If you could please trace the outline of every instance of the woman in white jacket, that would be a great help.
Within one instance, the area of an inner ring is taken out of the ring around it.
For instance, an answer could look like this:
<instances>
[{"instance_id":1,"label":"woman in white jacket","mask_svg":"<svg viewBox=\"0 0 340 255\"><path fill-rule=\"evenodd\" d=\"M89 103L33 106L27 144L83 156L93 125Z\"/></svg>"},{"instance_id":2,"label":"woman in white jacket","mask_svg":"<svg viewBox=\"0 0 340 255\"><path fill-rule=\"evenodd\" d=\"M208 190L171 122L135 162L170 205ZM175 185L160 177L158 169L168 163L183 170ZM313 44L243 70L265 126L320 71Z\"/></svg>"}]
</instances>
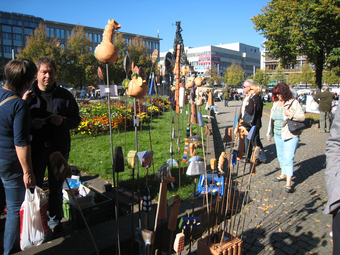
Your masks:
<instances>
[{"instance_id":1,"label":"woman in white jacket","mask_svg":"<svg viewBox=\"0 0 340 255\"><path fill-rule=\"evenodd\" d=\"M292 193L291 181L293 174L293 169L294 165L293 162L301 131L297 131L293 133L289 131L286 119L291 119L297 121L305 121L305 116L300 104L293 96L288 86L284 83L278 83L273 89L272 91L275 97L275 101L272 108L268 127L267 138L268 142L271 142L271 138L275 137L275 142L277 154L281 169L281 175L273 180L277 182L286 180L285 192Z\"/></svg>"}]
</instances>

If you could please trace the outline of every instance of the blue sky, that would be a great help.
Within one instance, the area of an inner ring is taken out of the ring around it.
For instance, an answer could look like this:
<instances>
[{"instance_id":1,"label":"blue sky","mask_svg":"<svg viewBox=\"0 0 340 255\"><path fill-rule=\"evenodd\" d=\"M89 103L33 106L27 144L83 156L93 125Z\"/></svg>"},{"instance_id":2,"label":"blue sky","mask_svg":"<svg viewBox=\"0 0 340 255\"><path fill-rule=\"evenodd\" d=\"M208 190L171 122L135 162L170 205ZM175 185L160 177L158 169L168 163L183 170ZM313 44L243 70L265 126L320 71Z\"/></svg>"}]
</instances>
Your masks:
<instances>
[{"instance_id":1,"label":"blue sky","mask_svg":"<svg viewBox=\"0 0 340 255\"><path fill-rule=\"evenodd\" d=\"M261 9L267 4L267 0L244 0L238 1L232 0L216 1L196 0L168 1L160 0L130 1L124 0L118 1L114 0L108 1L104 0L98 1L93 1L85 0L81 1L75 0L44 1L40 0L3 0L1 4L0 11L13 12L41 17L46 20L68 23L100 28L104 29L108 19L114 19L122 25L120 31L125 32L156 37L159 29L159 37L162 38L160 46L161 52L169 50L173 45L176 30L175 21L181 21L182 32L182 36L185 46L195 47L239 42L259 47L262 52L261 44L265 39L254 30L252 21L249 19L254 15L261 13Z\"/></svg>"}]
</instances>

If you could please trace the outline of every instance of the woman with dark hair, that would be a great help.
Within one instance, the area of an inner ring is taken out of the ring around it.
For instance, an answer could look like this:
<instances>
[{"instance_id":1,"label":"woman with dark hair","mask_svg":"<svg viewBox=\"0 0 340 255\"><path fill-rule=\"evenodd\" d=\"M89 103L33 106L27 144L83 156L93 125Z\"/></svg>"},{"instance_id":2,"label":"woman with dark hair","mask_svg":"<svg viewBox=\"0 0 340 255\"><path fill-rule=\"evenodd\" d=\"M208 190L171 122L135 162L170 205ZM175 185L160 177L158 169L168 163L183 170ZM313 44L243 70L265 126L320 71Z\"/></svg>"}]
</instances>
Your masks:
<instances>
[{"instance_id":1,"label":"woman with dark hair","mask_svg":"<svg viewBox=\"0 0 340 255\"><path fill-rule=\"evenodd\" d=\"M19 242L20 240L20 218L19 211L25 195L25 188L35 188L35 179L31 159L31 151L29 133L31 124L30 115L30 108L27 102L21 98L24 92L29 88L37 73L36 65L32 61L24 59L11 60L6 64L5 69L6 83L0 90L0 107L1 111L0 118L0 176L4 187L6 198L7 212L4 239L4 254L11 254L20 250ZM30 96L26 94L25 96L28 100Z\"/></svg>"},{"instance_id":2,"label":"woman with dark hair","mask_svg":"<svg viewBox=\"0 0 340 255\"><path fill-rule=\"evenodd\" d=\"M293 162L301 131L297 131L293 133L289 131L286 119L291 119L295 121L305 121L305 115L298 101L294 99L292 93L289 88L285 83L278 83L272 90L274 97L274 103L271 112L267 135L267 141L271 143L271 139L274 135L277 154L281 169L281 173L279 177L275 178L274 181L277 182L286 180L285 192L292 193L291 181L293 174Z\"/></svg>"}]
</instances>

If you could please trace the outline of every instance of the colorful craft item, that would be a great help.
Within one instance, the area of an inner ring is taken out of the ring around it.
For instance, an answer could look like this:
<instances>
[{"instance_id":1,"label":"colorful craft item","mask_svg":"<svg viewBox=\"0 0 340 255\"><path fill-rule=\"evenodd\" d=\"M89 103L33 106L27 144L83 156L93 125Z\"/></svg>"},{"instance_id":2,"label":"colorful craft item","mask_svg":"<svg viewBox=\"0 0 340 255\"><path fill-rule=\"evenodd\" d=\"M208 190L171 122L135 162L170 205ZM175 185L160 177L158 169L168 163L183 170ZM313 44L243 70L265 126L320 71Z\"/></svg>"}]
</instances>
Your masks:
<instances>
[{"instance_id":1,"label":"colorful craft item","mask_svg":"<svg viewBox=\"0 0 340 255\"><path fill-rule=\"evenodd\" d=\"M133 150L131 151L129 151L127 155L127 164L129 169L131 169L135 168L136 164L136 161L137 157L136 159L137 152Z\"/></svg>"},{"instance_id":2,"label":"colorful craft item","mask_svg":"<svg viewBox=\"0 0 340 255\"><path fill-rule=\"evenodd\" d=\"M174 243L174 248L173 246L174 251L178 254L182 252L184 249L185 239L185 235L182 233L178 233L176 236Z\"/></svg>"},{"instance_id":3,"label":"colorful craft item","mask_svg":"<svg viewBox=\"0 0 340 255\"><path fill-rule=\"evenodd\" d=\"M169 165L169 166L173 167L178 166L178 164L176 160L174 159L168 159L167 162Z\"/></svg>"},{"instance_id":4,"label":"colorful craft item","mask_svg":"<svg viewBox=\"0 0 340 255\"><path fill-rule=\"evenodd\" d=\"M190 142L189 138L185 138L184 153L182 161L185 162L187 161L187 156L189 148L189 140Z\"/></svg>"},{"instance_id":5,"label":"colorful craft item","mask_svg":"<svg viewBox=\"0 0 340 255\"><path fill-rule=\"evenodd\" d=\"M179 223L179 228L182 229L187 229L191 227L192 226L194 228L200 226L201 222L200 223L200 218L198 217L182 217Z\"/></svg>"},{"instance_id":6,"label":"colorful craft item","mask_svg":"<svg viewBox=\"0 0 340 255\"><path fill-rule=\"evenodd\" d=\"M127 54L124 58L123 63L123 67L126 74L128 74L131 69L131 61L129 56Z\"/></svg>"},{"instance_id":7,"label":"colorful craft item","mask_svg":"<svg viewBox=\"0 0 340 255\"><path fill-rule=\"evenodd\" d=\"M151 207L152 203L150 193L148 186L145 186L144 194L143 197L142 210L145 212L149 212L151 211Z\"/></svg>"},{"instance_id":8,"label":"colorful craft item","mask_svg":"<svg viewBox=\"0 0 340 255\"><path fill-rule=\"evenodd\" d=\"M190 163L187 170L186 175L192 176L196 175L200 175L205 174L205 169L204 162L202 161L194 161Z\"/></svg>"},{"instance_id":9,"label":"colorful craft item","mask_svg":"<svg viewBox=\"0 0 340 255\"><path fill-rule=\"evenodd\" d=\"M126 89L127 94L132 97L139 99L143 98L146 94L148 89L146 79L146 75L144 70L141 66L139 69L136 65L135 67L133 62L132 61L131 67L133 71L131 78ZM126 84L125 79L122 85Z\"/></svg>"},{"instance_id":10,"label":"colorful craft item","mask_svg":"<svg viewBox=\"0 0 340 255\"><path fill-rule=\"evenodd\" d=\"M97 74L100 80L104 81L104 77L101 67L98 67L97 72Z\"/></svg>"},{"instance_id":11,"label":"colorful craft item","mask_svg":"<svg viewBox=\"0 0 340 255\"><path fill-rule=\"evenodd\" d=\"M168 201L168 207L171 207L171 212L169 218L168 225L168 229L172 231L175 231L177 226L177 219L180 205L181 199L179 195L175 195L177 196L172 196Z\"/></svg>"},{"instance_id":12,"label":"colorful craft item","mask_svg":"<svg viewBox=\"0 0 340 255\"><path fill-rule=\"evenodd\" d=\"M122 148L121 146L117 146L115 147L114 164L114 172L124 172L124 158Z\"/></svg>"},{"instance_id":13,"label":"colorful craft item","mask_svg":"<svg viewBox=\"0 0 340 255\"><path fill-rule=\"evenodd\" d=\"M158 58L158 50L156 49L155 48L152 54L152 63L156 62L156 61Z\"/></svg>"},{"instance_id":14,"label":"colorful craft item","mask_svg":"<svg viewBox=\"0 0 340 255\"><path fill-rule=\"evenodd\" d=\"M115 62L118 57L118 51L116 47L112 44L114 30L117 30L121 28L121 25L116 22L115 20L111 19L109 19L104 31L103 35L103 39L101 43L97 46L94 52L96 58L101 62L107 64L111 64Z\"/></svg>"},{"instance_id":15,"label":"colorful craft item","mask_svg":"<svg viewBox=\"0 0 340 255\"><path fill-rule=\"evenodd\" d=\"M151 164L153 157L153 151L141 151L143 152L138 152L137 155L143 168L149 168Z\"/></svg>"},{"instance_id":16,"label":"colorful craft item","mask_svg":"<svg viewBox=\"0 0 340 255\"><path fill-rule=\"evenodd\" d=\"M195 78L194 81L196 86L199 87L203 85L203 80L205 79L201 76L199 76Z\"/></svg>"},{"instance_id":17,"label":"colorful craft item","mask_svg":"<svg viewBox=\"0 0 340 255\"><path fill-rule=\"evenodd\" d=\"M59 151L52 153L49 157L51 168L57 181L66 179L67 176L69 176L70 170L68 163Z\"/></svg>"}]
</instances>

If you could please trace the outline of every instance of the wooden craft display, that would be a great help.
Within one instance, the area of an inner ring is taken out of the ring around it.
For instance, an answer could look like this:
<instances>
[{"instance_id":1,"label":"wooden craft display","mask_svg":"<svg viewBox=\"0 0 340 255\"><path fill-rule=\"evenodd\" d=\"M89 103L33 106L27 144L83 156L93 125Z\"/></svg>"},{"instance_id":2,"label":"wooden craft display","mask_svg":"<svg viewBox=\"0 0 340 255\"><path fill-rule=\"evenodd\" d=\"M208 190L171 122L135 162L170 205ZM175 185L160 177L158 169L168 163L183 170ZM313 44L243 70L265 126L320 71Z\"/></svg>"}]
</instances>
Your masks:
<instances>
[{"instance_id":1,"label":"wooden craft display","mask_svg":"<svg viewBox=\"0 0 340 255\"><path fill-rule=\"evenodd\" d=\"M101 62L106 64L110 64L114 63L117 60L118 56L118 51L116 47L112 44L114 30L117 30L121 28L121 25L117 23L114 19L109 19L104 31L103 35L103 39L101 43L97 46L94 53L96 58Z\"/></svg>"},{"instance_id":2,"label":"wooden craft display","mask_svg":"<svg viewBox=\"0 0 340 255\"><path fill-rule=\"evenodd\" d=\"M241 255L242 253L242 247L243 241L240 239L228 233L225 233L224 238L225 236L226 241L222 241L222 243L219 242L222 236L222 231L217 232L205 237L198 240L197 249L197 255Z\"/></svg>"}]
</instances>

